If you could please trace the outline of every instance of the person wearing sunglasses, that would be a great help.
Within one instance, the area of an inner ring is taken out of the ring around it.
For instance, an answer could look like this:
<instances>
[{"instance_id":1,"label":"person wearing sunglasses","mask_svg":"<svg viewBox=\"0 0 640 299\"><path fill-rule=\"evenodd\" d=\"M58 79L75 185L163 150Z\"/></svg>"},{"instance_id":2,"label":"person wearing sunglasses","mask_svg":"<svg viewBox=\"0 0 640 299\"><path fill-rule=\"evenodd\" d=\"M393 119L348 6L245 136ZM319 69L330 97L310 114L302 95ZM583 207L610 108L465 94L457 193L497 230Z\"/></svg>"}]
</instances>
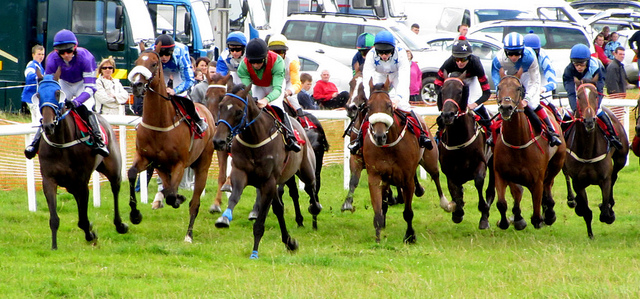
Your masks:
<instances>
[{"instance_id":1,"label":"person wearing sunglasses","mask_svg":"<svg viewBox=\"0 0 640 299\"><path fill-rule=\"evenodd\" d=\"M298 116L304 116L304 112L297 98L297 94L301 91L302 85L300 78L300 64L299 59L295 53L291 53L287 44L288 42L287 38L281 34L273 34L268 41L268 49L273 52L279 55L284 61L285 74L284 99L295 109Z\"/></svg>"},{"instance_id":2,"label":"person wearing sunglasses","mask_svg":"<svg viewBox=\"0 0 640 299\"><path fill-rule=\"evenodd\" d=\"M354 76L356 72L360 67L364 65L366 55L373 46L374 42L374 35L365 32L358 36L356 45L358 50L352 59L352 63L351 63Z\"/></svg>"},{"instance_id":3,"label":"person wearing sunglasses","mask_svg":"<svg viewBox=\"0 0 640 299\"><path fill-rule=\"evenodd\" d=\"M109 152L105 145L96 115L92 111L95 102L94 97L96 90L96 62L94 56L86 49L82 47L78 47L78 42L75 34L71 31L66 29L62 29L55 34L53 42L54 49L47 57L45 61L45 74L54 74L60 69L59 85L66 96L65 106L69 109L74 109L79 116L89 125L93 141L93 154L98 154L107 157ZM39 128L31 144L25 149L24 153L27 159L32 159L37 152L39 143L42 135L41 128Z\"/></svg>"},{"instance_id":4,"label":"person wearing sunglasses","mask_svg":"<svg viewBox=\"0 0 640 299\"><path fill-rule=\"evenodd\" d=\"M571 62L566 66L563 75L563 82L569 101L572 111L576 111L577 107L576 90L578 86L575 86L574 77L579 80L588 79L592 79L597 76L599 80L595 83L598 93L598 106L601 103L605 84L605 71L604 67L598 58L592 56L589 47L583 44L576 44L571 48L570 55ZM622 149L622 144L612 124L610 117L605 111L598 107L597 116L607 127L607 136L612 145L618 149Z\"/></svg>"},{"instance_id":5,"label":"person wearing sunglasses","mask_svg":"<svg viewBox=\"0 0 640 299\"><path fill-rule=\"evenodd\" d=\"M368 82L372 81L374 85L385 82L388 78L391 83L391 90L388 92L394 108L411 115L416 120L415 125L419 126L418 142L421 147L431 150L433 146L425 131L422 118L417 116L409 104L410 96L410 63L405 50L400 47L396 47L396 42L394 37L388 30L382 30L375 35L374 42L374 47L366 54L363 70L363 79L365 92L365 96L368 98L370 94L370 87ZM352 154L356 154L363 144L362 127L360 133L348 146Z\"/></svg>"},{"instance_id":6,"label":"person wearing sunglasses","mask_svg":"<svg viewBox=\"0 0 640 299\"><path fill-rule=\"evenodd\" d=\"M536 54L532 49L524 46L524 37L520 34L515 32L511 32L504 37L503 46L504 51L497 54L492 63L492 78L496 87L500 81L501 72L507 75L515 75L518 70L522 68L523 72L520 81L525 89L525 94L524 99L527 104L524 108L524 111L530 121L537 123L540 127L544 121L546 127L550 146L556 146L562 143L544 108L540 104L540 95L541 79L540 70Z\"/></svg>"},{"instance_id":7,"label":"person wearing sunglasses","mask_svg":"<svg viewBox=\"0 0 640 299\"><path fill-rule=\"evenodd\" d=\"M460 74L465 73L463 80L464 84L469 89L467 103L467 107L473 110L475 114L481 117L480 124L484 125L487 133L490 134L491 130L489 129L491 118L483 103L487 101L491 94L490 86L482 64L480 58L473 54L472 47L466 37L461 35L452 43L452 55L443 63L438 72L434 83L438 97L437 98L437 106L439 111L442 111L443 100L441 96L440 90L443 85L446 78L444 76L445 72L449 75L456 73ZM439 133L444 126L439 116L437 119ZM489 136L488 140L492 140Z\"/></svg>"},{"instance_id":8,"label":"person wearing sunglasses","mask_svg":"<svg viewBox=\"0 0 640 299\"><path fill-rule=\"evenodd\" d=\"M285 63L281 56L272 51L268 51L268 46L266 42L260 38L254 38L248 42L246 49L246 54L244 59L238 68L238 75L245 86L252 85L251 95L257 99L256 105L261 109L269 105L277 111L284 127L282 131L285 141L285 150L299 152L301 149L294 134L289 117L284 112L283 105L285 77Z\"/></svg>"},{"instance_id":9,"label":"person wearing sunglasses","mask_svg":"<svg viewBox=\"0 0 640 299\"><path fill-rule=\"evenodd\" d=\"M119 79L113 77L115 69L115 61L112 56L102 60L98 68L99 76L96 82L96 91L95 95L96 105L96 111L102 114L115 115L119 115L119 106L123 105L127 102L129 95L120 82Z\"/></svg>"},{"instance_id":10,"label":"person wearing sunglasses","mask_svg":"<svg viewBox=\"0 0 640 299\"><path fill-rule=\"evenodd\" d=\"M236 31L229 34L226 41L227 45L227 49L224 50L217 60L216 72L224 76L231 72L234 84L240 84L241 81L237 74L237 70L245 55L245 51L247 44L247 39L242 32Z\"/></svg>"}]
</instances>

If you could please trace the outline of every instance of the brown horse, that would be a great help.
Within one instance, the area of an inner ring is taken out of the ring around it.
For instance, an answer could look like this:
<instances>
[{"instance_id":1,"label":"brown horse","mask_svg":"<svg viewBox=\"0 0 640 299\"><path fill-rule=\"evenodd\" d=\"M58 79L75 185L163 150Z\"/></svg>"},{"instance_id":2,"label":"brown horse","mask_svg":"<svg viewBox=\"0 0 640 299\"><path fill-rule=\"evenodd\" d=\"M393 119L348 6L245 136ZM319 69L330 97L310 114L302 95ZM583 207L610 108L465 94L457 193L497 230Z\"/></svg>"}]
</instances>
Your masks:
<instances>
[{"instance_id":1,"label":"brown horse","mask_svg":"<svg viewBox=\"0 0 640 299\"><path fill-rule=\"evenodd\" d=\"M560 171L564 163L566 146L564 142L556 147L549 147L547 136L543 136L541 128L532 127L524 112L525 103L524 98L525 93L524 88L519 78L522 73L521 68L516 76L506 76L502 74L501 79L497 87L497 97L498 109L503 120L500 137L496 143L494 150L494 169L496 177L496 189L498 197L497 207L501 214L501 219L497 225L502 229L507 229L510 224L506 216L507 204L505 197L505 192L508 184L514 199L514 206L512 210L514 217L514 227L518 230L524 229L527 224L521 214L520 203L523 191L522 186L527 187L532 194L533 208L533 214L531 221L535 228L540 228L543 221L548 225L554 224L556 217L553 208L555 203L551 192L554 178ZM553 124L559 129L556 121L552 117ZM544 209L544 219L541 214L541 208Z\"/></svg>"},{"instance_id":2,"label":"brown horse","mask_svg":"<svg viewBox=\"0 0 640 299\"><path fill-rule=\"evenodd\" d=\"M167 203L177 209L186 200L184 196L177 193L178 186L183 176L185 167L191 167L195 172L195 181L193 195L190 205L190 219L185 241L192 242L193 238L193 226L199 210L201 193L204 189L214 150L212 142L215 129L213 125L209 126L200 139L195 138L195 134L184 116L177 107L174 99L168 96L162 68L162 64L158 52L161 46L156 46L156 51L145 51L141 45L141 53L129 75L134 95L139 96L144 95L142 120L137 129L136 148L132 167L127 171L130 184L130 205L135 207L137 202L134 188L137 174L152 165L157 170L165 188L155 196L154 205L161 205L163 197ZM213 124L212 115L204 105L195 102L195 107L208 124Z\"/></svg>"},{"instance_id":3,"label":"brown horse","mask_svg":"<svg viewBox=\"0 0 640 299\"><path fill-rule=\"evenodd\" d=\"M390 84L387 77L386 83L374 85L370 81L371 93L366 105L369 112L369 129L364 141L362 152L368 176L368 182L372 206L374 210L374 225L376 232L376 242L380 242L380 232L386 225L386 216L387 204L382 199L384 193L388 191L391 184L400 187L405 204L403 215L407 225L407 229L403 239L405 243L415 243L416 238L412 223L413 217L412 202L415 185L414 181L416 170L423 156L424 149L419 147L417 136L410 134L406 134L409 125L407 120L401 121L398 113L405 114L394 109L388 93ZM437 153L435 146L433 151Z\"/></svg>"},{"instance_id":4,"label":"brown horse","mask_svg":"<svg viewBox=\"0 0 640 299\"><path fill-rule=\"evenodd\" d=\"M119 204L118 200L121 180L121 157L114 133L108 122L98 114L97 116L107 141L107 146L110 153L108 157L92 154L92 149L88 144L92 140L78 128L82 125L86 128L86 124L76 123L74 114L64 108L65 97L57 81L60 74L59 69L55 77L48 75L40 83L37 95L42 116L43 140L39 145L39 160L44 194L46 198L50 215L49 223L52 235L52 249L57 249L57 233L60 221L57 212L57 186L65 187L74 197L77 203L79 219L78 227L84 231L86 241L91 242L98 238L87 216L89 191L88 184L92 174L96 170L108 178L114 199L114 223L118 232L122 234L127 233L128 227L121 219L119 212ZM130 216L132 222L136 224L140 222L141 216L139 211L133 207ZM83 106L75 109L87 109Z\"/></svg>"},{"instance_id":5,"label":"brown horse","mask_svg":"<svg viewBox=\"0 0 640 299\"><path fill-rule=\"evenodd\" d=\"M586 223L589 238L593 238L592 225L592 212L589 208L586 188L590 185L598 185L601 190L602 197L600 221L610 224L615 221L613 188L618 177L618 172L625 166L629 149L628 139L623 127L616 117L606 107L601 107L610 117L623 145L623 149L619 150L611 146L606 138L604 131L597 126L598 98L598 93L594 84L590 82L582 82L574 77L577 99L577 109L574 113L574 121L564 134L567 142L567 149L568 155L564 163L563 172L566 178L569 200L575 200L575 213L579 216L583 217ZM576 193L576 198L572 191L572 186Z\"/></svg>"},{"instance_id":6,"label":"brown horse","mask_svg":"<svg viewBox=\"0 0 640 299\"><path fill-rule=\"evenodd\" d=\"M495 180L493 170L492 151L486 142L480 126L476 122L474 112L467 110L468 88L461 79L467 75L464 73L459 76L450 76L445 80L441 90L442 97L444 102L442 107L441 116L445 125L439 145L439 160L443 173L447 176L448 188L455 206L452 216L453 223L461 223L464 213L463 184L473 179L479 198L478 209L482 214L479 224L479 229L485 229L489 227L488 219L491 205L495 196ZM489 170L489 182L486 192L486 202L483 196L483 189L487 166Z\"/></svg>"},{"instance_id":7,"label":"brown horse","mask_svg":"<svg viewBox=\"0 0 640 299\"><path fill-rule=\"evenodd\" d=\"M216 221L216 227L223 228L228 227L232 218L233 210L239 201L245 186L250 185L256 187L259 199L258 216L253 226L254 242L251 258L258 258L258 249L260 241L264 233L264 223L270 207L273 207L274 214L277 216L282 236L282 240L288 250L293 251L297 249L298 243L288 233L283 213L284 209L282 201L278 196L277 185L285 183L296 173L305 186L305 191L310 197L309 211L316 219L322 208L316 196L315 163L315 155L310 143L301 125L297 122L291 122L293 128L297 130L304 144L300 152L285 151L283 137L273 116L258 107L254 100L248 96L252 86L236 85L234 89L223 98L219 105L219 124L213 141L217 150L225 149L229 147L233 157L232 163L231 178L233 189L229 198L228 206L221 217Z\"/></svg>"},{"instance_id":8,"label":"brown horse","mask_svg":"<svg viewBox=\"0 0 640 299\"><path fill-rule=\"evenodd\" d=\"M640 98L639 100L638 98L636 107L634 108L635 114L636 123L635 128L635 135L632 144L631 148L635 155L639 157L640 157Z\"/></svg>"}]
</instances>

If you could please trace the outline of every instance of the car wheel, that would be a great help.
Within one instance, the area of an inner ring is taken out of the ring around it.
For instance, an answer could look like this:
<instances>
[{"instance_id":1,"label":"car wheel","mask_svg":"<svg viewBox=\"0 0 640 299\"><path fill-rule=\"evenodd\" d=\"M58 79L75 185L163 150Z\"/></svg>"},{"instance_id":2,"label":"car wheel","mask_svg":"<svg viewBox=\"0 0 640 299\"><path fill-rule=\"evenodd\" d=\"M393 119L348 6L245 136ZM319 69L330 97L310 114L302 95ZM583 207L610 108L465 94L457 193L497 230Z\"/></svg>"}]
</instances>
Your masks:
<instances>
[{"instance_id":1,"label":"car wheel","mask_svg":"<svg viewBox=\"0 0 640 299\"><path fill-rule=\"evenodd\" d=\"M435 77L427 77L422 80L422 90L421 94L423 99L427 104L431 106L436 105L437 101L437 95L435 85Z\"/></svg>"}]
</instances>

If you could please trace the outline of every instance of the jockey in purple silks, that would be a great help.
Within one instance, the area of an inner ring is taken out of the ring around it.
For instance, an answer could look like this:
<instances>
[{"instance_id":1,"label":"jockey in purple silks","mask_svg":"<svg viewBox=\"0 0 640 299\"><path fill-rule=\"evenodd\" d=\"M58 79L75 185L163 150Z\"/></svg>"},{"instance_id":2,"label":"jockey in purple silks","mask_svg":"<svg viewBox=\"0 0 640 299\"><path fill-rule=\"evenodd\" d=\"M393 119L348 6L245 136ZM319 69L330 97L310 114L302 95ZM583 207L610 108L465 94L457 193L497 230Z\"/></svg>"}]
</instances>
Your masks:
<instances>
[{"instance_id":1,"label":"jockey in purple silks","mask_svg":"<svg viewBox=\"0 0 640 299\"><path fill-rule=\"evenodd\" d=\"M70 109L74 109L78 114L82 118L88 123L90 131L93 136L93 153L106 157L110 154L105 145L96 115L92 112L92 108L95 102L93 96L96 90L95 84L96 80L96 62L94 56L86 49L78 46L78 42L74 33L68 30L64 29L55 34L53 46L54 50L46 57L45 74L54 74L59 69L61 70L59 82L62 90L66 96L65 106ZM24 151L26 157L29 159L33 158L37 152L43 129L39 128L32 142Z\"/></svg>"}]
</instances>

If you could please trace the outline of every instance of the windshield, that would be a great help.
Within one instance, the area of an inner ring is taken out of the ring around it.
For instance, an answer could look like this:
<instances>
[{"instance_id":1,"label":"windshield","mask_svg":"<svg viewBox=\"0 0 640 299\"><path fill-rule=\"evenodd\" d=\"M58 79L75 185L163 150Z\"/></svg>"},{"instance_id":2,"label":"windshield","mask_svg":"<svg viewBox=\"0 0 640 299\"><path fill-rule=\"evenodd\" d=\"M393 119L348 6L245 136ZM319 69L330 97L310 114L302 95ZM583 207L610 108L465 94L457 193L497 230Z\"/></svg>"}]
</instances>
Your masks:
<instances>
[{"instance_id":1,"label":"windshield","mask_svg":"<svg viewBox=\"0 0 640 299\"><path fill-rule=\"evenodd\" d=\"M389 15L392 17L403 17L405 14L405 9L403 0L394 0L386 2L389 4Z\"/></svg>"},{"instance_id":2,"label":"windshield","mask_svg":"<svg viewBox=\"0 0 640 299\"><path fill-rule=\"evenodd\" d=\"M537 17L528 12L520 10L496 9L479 9L474 11L478 22L484 22L498 20L525 19L533 19Z\"/></svg>"},{"instance_id":3,"label":"windshield","mask_svg":"<svg viewBox=\"0 0 640 299\"><path fill-rule=\"evenodd\" d=\"M389 29L394 33L395 37L401 41L409 50L414 51L421 51L426 48L426 44L413 32L405 26L393 26Z\"/></svg>"},{"instance_id":4,"label":"windshield","mask_svg":"<svg viewBox=\"0 0 640 299\"><path fill-rule=\"evenodd\" d=\"M153 41L155 38L154 34L153 27L149 13L143 1L129 0L123 0L123 3L129 16L128 20L132 23L131 28L134 41L137 43L143 40L149 40Z\"/></svg>"},{"instance_id":5,"label":"windshield","mask_svg":"<svg viewBox=\"0 0 640 299\"><path fill-rule=\"evenodd\" d=\"M198 0L199 1L192 1L192 5L193 11L198 22L198 26L203 45L204 48L208 48L212 46L214 41L214 37L213 32L211 25L210 20L207 14L207 10L203 2Z\"/></svg>"}]
</instances>

